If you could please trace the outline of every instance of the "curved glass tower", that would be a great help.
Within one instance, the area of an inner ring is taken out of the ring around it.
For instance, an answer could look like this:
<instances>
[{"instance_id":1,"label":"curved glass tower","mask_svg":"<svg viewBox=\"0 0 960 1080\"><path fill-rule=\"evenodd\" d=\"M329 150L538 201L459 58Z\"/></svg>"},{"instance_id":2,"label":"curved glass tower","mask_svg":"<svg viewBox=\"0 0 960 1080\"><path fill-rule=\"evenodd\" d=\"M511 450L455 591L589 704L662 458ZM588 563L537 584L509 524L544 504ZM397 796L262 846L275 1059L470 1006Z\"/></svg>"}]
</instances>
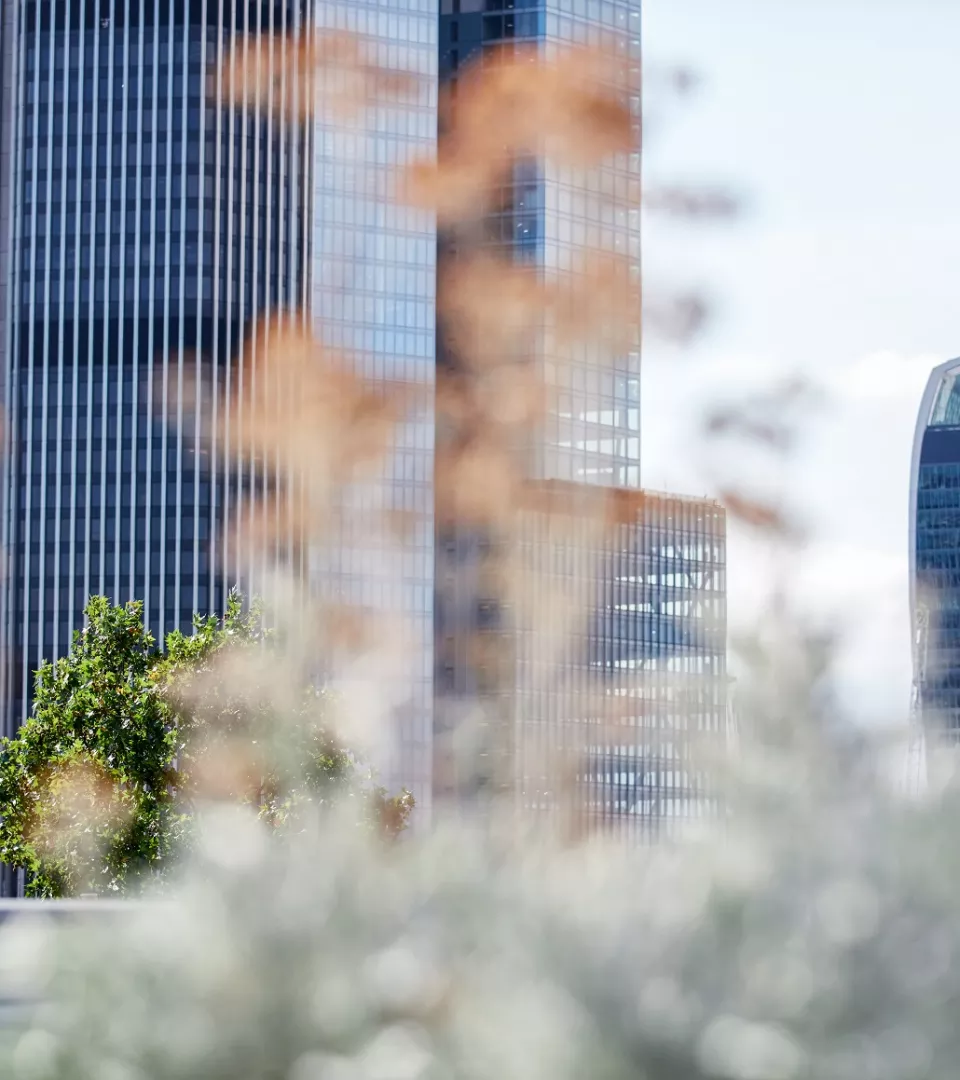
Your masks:
<instances>
[{"instance_id":1,"label":"curved glass tower","mask_svg":"<svg viewBox=\"0 0 960 1080\"><path fill-rule=\"evenodd\" d=\"M913 654L915 705L923 725L929 765L933 750L960 742L960 358L941 365L932 372L923 396L913 443L910 486L910 600L913 623Z\"/></svg>"},{"instance_id":2,"label":"curved glass tower","mask_svg":"<svg viewBox=\"0 0 960 1080\"><path fill-rule=\"evenodd\" d=\"M307 3L215 0L19 0L2 4L3 100L0 199L1 300L6 459L2 487L6 570L0 617L2 730L13 732L29 710L33 673L42 659L54 660L67 650L90 594L106 594L115 602L144 599L147 623L157 637L190 624L192 612L219 610L224 589L235 576L211 548L236 503L238 478L228 479L217 457L217 398L241 377L231 364L260 312L305 308L309 232L306 129L300 123L280 123L297 93L280 48L256 65L232 65L228 79L218 62L233 41L296 33L307 21ZM189 377L196 354L206 363L197 409ZM262 101L265 86L271 99L264 108L220 107L218 99Z\"/></svg>"}]
</instances>

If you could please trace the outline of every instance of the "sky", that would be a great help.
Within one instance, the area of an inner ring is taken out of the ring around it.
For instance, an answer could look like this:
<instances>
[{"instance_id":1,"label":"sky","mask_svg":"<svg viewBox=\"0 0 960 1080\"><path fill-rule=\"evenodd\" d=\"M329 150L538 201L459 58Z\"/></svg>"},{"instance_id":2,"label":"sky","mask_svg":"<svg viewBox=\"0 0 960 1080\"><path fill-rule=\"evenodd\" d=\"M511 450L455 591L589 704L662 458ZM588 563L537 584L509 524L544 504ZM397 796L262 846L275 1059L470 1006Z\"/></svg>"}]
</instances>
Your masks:
<instances>
[{"instance_id":1,"label":"sky","mask_svg":"<svg viewBox=\"0 0 960 1080\"><path fill-rule=\"evenodd\" d=\"M919 399L932 366L960 353L960 2L946 0L643 0L648 119L644 165L647 183L723 186L741 198L741 213L731 222L691 225L648 214L643 226L646 289L697 289L711 301L711 321L694 343L681 349L647 339L644 344L642 474L645 487L713 495L727 486L772 494L806 525L807 544L790 558L786 584L797 609L839 634L837 686L850 713L867 724L901 722L909 712L910 676L907 551L909 458ZM702 437L703 416L719 402L741 402L799 375L819 389L789 461L775 467L756 449L722 451ZM781 565L746 530L733 524L729 536L728 600L732 632L754 627ZM656 103L654 72L680 64L700 78L696 92L682 102Z\"/></svg>"}]
</instances>

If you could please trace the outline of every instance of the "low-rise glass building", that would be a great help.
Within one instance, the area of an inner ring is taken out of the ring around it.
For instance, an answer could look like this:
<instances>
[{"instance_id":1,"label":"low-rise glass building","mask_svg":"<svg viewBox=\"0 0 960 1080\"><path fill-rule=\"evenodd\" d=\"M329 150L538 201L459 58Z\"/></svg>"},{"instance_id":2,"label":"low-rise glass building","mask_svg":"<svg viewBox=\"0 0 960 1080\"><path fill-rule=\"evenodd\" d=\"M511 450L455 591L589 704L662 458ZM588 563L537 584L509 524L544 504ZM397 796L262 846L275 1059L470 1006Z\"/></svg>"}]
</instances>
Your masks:
<instances>
[{"instance_id":1,"label":"low-rise glass building","mask_svg":"<svg viewBox=\"0 0 960 1080\"><path fill-rule=\"evenodd\" d=\"M523 817L581 831L599 830L636 840L662 836L679 823L717 813L716 795L709 781L711 756L724 752L728 731L726 652L726 540L724 507L711 500L551 481L530 484L521 504L487 543L453 532L438 552L437 666L451 723L436 736L434 780L437 801L482 805L491 794L508 799Z\"/></svg>"}]
</instances>

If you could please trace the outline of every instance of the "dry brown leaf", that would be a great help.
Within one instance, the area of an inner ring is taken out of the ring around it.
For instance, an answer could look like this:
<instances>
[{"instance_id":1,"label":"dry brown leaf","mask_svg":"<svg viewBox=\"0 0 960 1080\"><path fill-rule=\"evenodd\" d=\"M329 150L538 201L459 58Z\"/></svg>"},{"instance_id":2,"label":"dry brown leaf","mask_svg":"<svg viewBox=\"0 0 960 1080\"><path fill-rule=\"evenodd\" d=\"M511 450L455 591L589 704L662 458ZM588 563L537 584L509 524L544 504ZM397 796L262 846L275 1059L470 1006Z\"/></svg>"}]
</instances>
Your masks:
<instances>
[{"instance_id":1,"label":"dry brown leaf","mask_svg":"<svg viewBox=\"0 0 960 1080\"><path fill-rule=\"evenodd\" d=\"M533 363L500 365L477 379L476 394L476 404L485 420L504 428L527 432L542 421L546 413L548 396L542 377Z\"/></svg>"},{"instance_id":2,"label":"dry brown leaf","mask_svg":"<svg viewBox=\"0 0 960 1080\"><path fill-rule=\"evenodd\" d=\"M651 299L648 295L645 299L643 318L644 330L671 342L684 343L696 334L704 324L708 311L704 298L693 295L678 295Z\"/></svg>"},{"instance_id":3,"label":"dry brown leaf","mask_svg":"<svg viewBox=\"0 0 960 1080\"><path fill-rule=\"evenodd\" d=\"M793 432L783 423L751 416L748 410L734 406L716 409L707 416L704 427L707 434L711 436L738 434L749 440L763 443L778 451L786 451L793 442Z\"/></svg>"},{"instance_id":4,"label":"dry brown leaf","mask_svg":"<svg viewBox=\"0 0 960 1080\"><path fill-rule=\"evenodd\" d=\"M227 402L224 431L230 431L231 449L275 464L289 471L309 469L311 473L324 472L339 483L345 481L360 467L382 459L389 449L392 431L413 398L412 389L398 384L368 385L321 345L305 328L289 320L279 319L266 323L244 352L231 400Z\"/></svg>"},{"instance_id":5,"label":"dry brown leaf","mask_svg":"<svg viewBox=\"0 0 960 1080\"><path fill-rule=\"evenodd\" d=\"M435 212L439 221L448 222L478 214L482 208L480 201L485 193L493 189L504 180L510 169L510 161L500 156L480 159L471 154L446 154L435 160L421 160L413 162L404 172L399 180L397 192L399 200L412 206Z\"/></svg>"},{"instance_id":6,"label":"dry brown leaf","mask_svg":"<svg viewBox=\"0 0 960 1080\"><path fill-rule=\"evenodd\" d=\"M388 396L380 392L363 389L356 394L351 402L342 433L338 458L338 475L354 475L359 469L382 461L390 449L394 429L404 414L406 405L410 399L398 392ZM345 397L343 403L346 408L349 400Z\"/></svg>"},{"instance_id":7,"label":"dry brown leaf","mask_svg":"<svg viewBox=\"0 0 960 1080\"><path fill-rule=\"evenodd\" d=\"M736 435L750 442L762 443L779 454L787 454L797 439L799 422L804 412L819 406L820 396L816 388L803 378L793 378L769 391L748 398L734 404L717 407L705 417L705 431L709 436Z\"/></svg>"},{"instance_id":8,"label":"dry brown leaf","mask_svg":"<svg viewBox=\"0 0 960 1080\"><path fill-rule=\"evenodd\" d=\"M519 469L513 455L489 434L470 439L461 445L438 451L435 467L436 511L438 520L476 526L501 520L510 513L519 481Z\"/></svg>"},{"instance_id":9,"label":"dry brown leaf","mask_svg":"<svg viewBox=\"0 0 960 1080\"><path fill-rule=\"evenodd\" d=\"M247 501L239 508L232 534L226 538L226 549L233 554L235 562L241 563L253 553L271 558L282 558L290 547L298 548L312 540L316 541L322 533L324 519L319 509L313 507L308 499L284 493Z\"/></svg>"},{"instance_id":10,"label":"dry brown leaf","mask_svg":"<svg viewBox=\"0 0 960 1080\"><path fill-rule=\"evenodd\" d=\"M646 192L643 200L645 207L649 210L696 218L710 217L714 218L729 217L738 211L738 202L731 193L721 190L702 190L679 188L655 188Z\"/></svg>"},{"instance_id":11,"label":"dry brown leaf","mask_svg":"<svg viewBox=\"0 0 960 1080\"><path fill-rule=\"evenodd\" d=\"M615 354L639 345L641 318L641 293L638 275L628 259L599 251L585 252L576 271L545 281L537 267L526 267L485 253L462 259L446 272L438 299L446 341L457 360L476 370L529 357L539 352L541 332L550 320L558 344L588 343L602 345Z\"/></svg>"},{"instance_id":12,"label":"dry brown leaf","mask_svg":"<svg viewBox=\"0 0 960 1080\"><path fill-rule=\"evenodd\" d=\"M562 480L527 481L519 492L517 505L522 511L554 520L559 526L565 519L572 523L573 539L583 543L588 536L592 539L599 535L594 529L584 532L584 524L591 524L601 527L600 532L622 525L635 524L640 521L649 497L643 490L596 487Z\"/></svg>"},{"instance_id":13,"label":"dry brown leaf","mask_svg":"<svg viewBox=\"0 0 960 1080\"><path fill-rule=\"evenodd\" d=\"M239 798L254 801L258 799L263 773L263 762L255 752L250 739L231 738L208 748L199 755L191 771L191 780L196 793L207 799L214 800L233 801Z\"/></svg>"},{"instance_id":14,"label":"dry brown leaf","mask_svg":"<svg viewBox=\"0 0 960 1080\"><path fill-rule=\"evenodd\" d=\"M636 268L627 258L597 251L584 254L579 268L556 285L551 299L557 338L562 343L582 342L603 345L615 352L624 351L639 344L641 321L641 285Z\"/></svg>"},{"instance_id":15,"label":"dry brown leaf","mask_svg":"<svg viewBox=\"0 0 960 1080\"><path fill-rule=\"evenodd\" d=\"M387 527L393 537L402 543L407 543L413 540L417 526L422 515L415 511L395 508L383 512Z\"/></svg>"},{"instance_id":16,"label":"dry brown leaf","mask_svg":"<svg viewBox=\"0 0 960 1080\"><path fill-rule=\"evenodd\" d=\"M214 77L213 94L220 104L255 108L269 106L283 119L298 119L307 114L313 91L308 45L303 38L295 37L249 35L238 37L225 53Z\"/></svg>"},{"instance_id":17,"label":"dry brown leaf","mask_svg":"<svg viewBox=\"0 0 960 1080\"><path fill-rule=\"evenodd\" d=\"M318 31L311 34L300 34L241 37L225 54L218 74L219 88L217 95L223 104L270 108L285 119L298 120L310 115L315 104L341 119L351 119L371 103L400 99L417 91L418 80L413 73L383 68L371 62L366 41L360 36L342 31Z\"/></svg>"},{"instance_id":18,"label":"dry brown leaf","mask_svg":"<svg viewBox=\"0 0 960 1080\"><path fill-rule=\"evenodd\" d=\"M271 489L254 495L239 507L230 534L224 538L231 565L242 565L253 555L281 565L302 555L308 543L320 541L333 523L336 491L381 467L392 447L395 428L410 409L428 402L428 388L422 385L383 381L367 383L349 369L346 363L321 345L296 316L265 321L248 341L231 378L231 393L223 407L224 423L219 426L226 460L238 458L246 467L271 480Z\"/></svg>"},{"instance_id":19,"label":"dry brown leaf","mask_svg":"<svg viewBox=\"0 0 960 1080\"><path fill-rule=\"evenodd\" d=\"M437 162L415 163L404 185L406 197L416 204L434 209L442 222L474 217L483 212L485 195L516 157L545 155L562 163L589 167L616 153L627 152L638 146L638 125L626 102L627 89L608 53L598 49L572 48L549 60L534 46L516 46L509 50L485 51L483 65L475 63L463 71L458 80L456 107L450 110Z\"/></svg>"},{"instance_id":20,"label":"dry brown leaf","mask_svg":"<svg viewBox=\"0 0 960 1080\"><path fill-rule=\"evenodd\" d=\"M438 368L436 375L435 404L438 426L443 422L461 427L476 419L477 411L474 396L475 380L461 372Z\"/></svg>"},{"instance_id":21,"label":"dry brown leaf","mask_svg":"<svg viewBox=\"0 0 960 1080\"><path fill-rule=\"evenodd\" d=\"M513 360L530 352L535 343L535 333L542 327L548 302L548 294L536 268L519 266L511 262L485 254L478 254L452 264L444 275L438 297L438 307L444 322L445 336L458 360L476 369Z\"/></svg>"},{"instance_id":22,"label":"dry brown leaf","mask_svg":"<svg viewBox=\"0 0 960 1080\"><path fill-rule=\"evenodd\" d=\"M595 164L608 155L634 148L635 138L633 118L623 98L624 87L617 85L609 54L598 49L571 48L549 59L535 46L526 46L484 55L484 63L467 69L460 78L453 130L458 143L467 147L501 146L507 155L537 154L548 144L552 156L574 164Z\"/></svg>"},{"instance_id":23,"label":"dry brown leaf","mask_svg":"<svg viewBox=\"0 0 960 1080\"><path fill-rule=\"evenodd\" d=\"M766 503L730 490L720 492L720 501L730 515L759 530L779 534L787 534L793 532L793 527L778 509Z\"/></svg>"}]
</instances>

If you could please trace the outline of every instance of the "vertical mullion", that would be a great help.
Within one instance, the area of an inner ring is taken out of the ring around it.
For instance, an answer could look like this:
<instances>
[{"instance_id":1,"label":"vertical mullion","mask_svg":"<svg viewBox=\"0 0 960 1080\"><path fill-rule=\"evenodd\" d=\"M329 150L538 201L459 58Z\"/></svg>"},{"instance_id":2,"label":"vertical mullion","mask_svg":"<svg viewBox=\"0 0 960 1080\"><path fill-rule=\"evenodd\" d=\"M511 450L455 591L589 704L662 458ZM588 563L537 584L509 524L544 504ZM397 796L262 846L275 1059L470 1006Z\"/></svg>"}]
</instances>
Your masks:
<instances>
[{"instance_id":1,"label":"vertical mullion","mask_svg":"<svg viewBox=\"0 0 960 1080\"><path fill-rule=\"evenodd\" d=\"M115 452L115 482L113 602L120 603L133 598L129 590L129 572L125 583L121 586L122 564L126 546L122 538L124 490L122 474L124 464L135 462L135 383L131 382L129 402L126 395L127 378L134 376L125 356L126 337L125 332L126 289L130 276L127 265L126 227L128 146L130 26L129 0L117 0L123 3L125 16L120 37L122 60L120 119L120 159L117 179L111 178L111 200L114 186L118 187L120 200L119 241L119 263L114 269L116 293L117 331L116 355L117 369L117 438ZM111 91L111 118L117 114L114 95ZM124 439L132 439L134 443L125 454ZM124 425L125 408L133 414ZM111 63L111 78L116 66ZM131 332L136 336L135 321ZM132 506L127 508L127 513L132 515Z\"/></svg>"},{"instance_id":2,"label":"vertical mullion","mask_svg":"<svg viewBox=\"0 0 960 1080\"><path fill-rule=\"evenodd\" d=\"M76 98L74 132L76 136L75 164L76 174L71 203L74 209L74 228L71 240L74 260L71 287L70 309L72 313L71 354L72 379L71 384L71 401L72 419L70 429L72 448L70 468L68 583L69 593L67 608L70 629L76 629L80 614L76 600L76 559L79 452L78 442L80 401L79 394L80 352L79 326L80 302L79 294L81 230L82 214L81 206L83 190L82 173L84 94L84 57L81 37L77 45ZM70 55L74 46L68 33L65 62L67 95L73 79L70 75ZM72 0L67 1L66 25L70 28L72 21ZM64 116L69 125L70 111L65 99ZM69 139L71 129L65 124L65 137ZM65 223L62 234L66 239L67 229Z\"/></svg>"},{"instance_id":3,"label":"vertical mullion","mask_svg":"<svg viewBox=\"0 0 960 1080\"><path fill-rule=\"evenodd\" d=\"M184 330L188 315L185 290L186 274L186 209L188 194L187 136L189 125L189 51L190 35L189 0L184 0L184 22L181 52L182 62L181 85L183 103L180 134L181 154L180 172L178 278L178 339L176 345L176 456L175 503L174 598L171 606L173 611L179 612L182 594L181 582L182 578L181 556L183 507L183 390L184 368Z\"/></svg>"},{"instance_id":4,"label":"vertical mullion","mask_svg":"<svg viewBox=\"0 0 960 1080\"><path fill-rule=\"evenodd\" d=\"M249 21L249 5L244 4L242 81L243 81L240 112L239 166L240 165L237 235L229 238L235 242L239 255L237 298L239 324L238 339L242 361L237 367L236 376L235 400L238 406L234 412L238 428L236 439L238 448L242 446L243 412L245 405L246 367L255 363L256 326L251 321L245 341L243 330L247 308L245 294L247 262L246 235L246 194L248 174L247 147L248 124L251 111L248 105L251 89L248 84L250 26ZM242 489L248 465L246 461L238 457L237 469L238 474L237 508L238 518L243 509ZM238 542L236 554L237 558L237 574L240 574L244 555ZM237 535L239 542L240 532L238 528Z\"/></svg>"},{"instance_id":5,"label":"vertical mullion","mask_svg":"<svg viewBox=\"0 0 960 1080\"><path fill-rule=\"evenodd\" d=\"M143 269L141 247L145 221L142 206L143 147L144 141L143 121L144 79L144 30L146 21L141 10L136 37L137 54L135 68L137 75L137 93L132 102L136 135L135 170L132 192L136 216L134 238L133 268L126 274L133 286L132 318L133 334L131 344L131 432L130 527L130 551L129 596L143 600L145 626L149 626L148 615L149 593L149 559L144 551L144 579L140 587L137 583L137 562L138 546L145 544L146 532L138 526L138 511L143 503L144 493L138 491L137 479L140 460L140 402L136 395L141 395L139 346L141 338L140 311ZM127 0L128 54L132 44L129 34L130 16L129 0ZM145 463L145 471L149 477L149 450ZM131 189L126 187L125 200L130 201ZM129 112L126 126L129 131Z\"/></svg>"},{"instance_id":6,"label":"vertical mullion","mask_svg":"<svg viewBox=\"0 0 960 1080\"><path fill-rule=\"evenodd\" d=\"M22 547L18 538L17 547L21 550L20 571L23 597L19 612L14 605L14 618L18 622L22 643L20 670L19 722L23 720L29 691L28 678L30 647L30 584L33 498L32 491L32 425L33 371L32 354L34 342L32 319L23 334L24 280L16 283L17 294L11 309L16 311L13 361L16 365L17 379L14 411L18 418L22 418L26 397L26 422L20 421L16 432L15 459L23 463L17 477L18 487L22 480L24 490L23 509L19 522L14 526L22 536ZM13 200L17 265L23 267L24 231L28 233L31 252L29 279L34 277L35 239L33 213L27 230L22 229L23 181L17 160L17 182ZM18 86L25 88L28 76L25 63L26 41L26 27L20 24L21 5L16 5L19 67ZM27 109L19 109L16 117L17 133L16 145L23 145ZM23 335L26 339L27 358L26 387L23 378ZM36 156L34 147L31 173L34 195L36 183ZM36 53L34 53L34 82L36 75ZM32 297L32 283L27 288ZM34 111L37 106L34 90Z\"/></svg>"},{"instance_id":7,"label":"vertical mullion","mask_svg":"<svg viewBox=\"0 0 960 1080\"><path fill-rule=\"evenodd\" d=\"M144 573L147 590L145 601L145 623L155 628L158 641L162 641L163 619L159 578L155 603L153 588L154 564L152 558L153 546L156 542L153 525L155 503L159 501L155 490L163 477L163 466L154 464L157 401L155 361L158 290L161 278L157 266L157 250L158 202L161 189L158 151L159 147L158 125L160 96L159 47L162 25L161 15L157 10L152 27L152 45L153 59L151 85L152 99L150 104L151 130L149 237L147 323L147 446ZM160 401L161 416L165 413L164 403ZM162 526L158 524L157 531L162 539ZM165 450L160 438L160 454Z\"/></svg>"},{"instance_id":8,"label":"vertical mullion","mask_svg":"<svg viewBox=\"0 0 960 1080\"><path fill-rule=\"evenodd\" d=\"M262 193L264 228L262 243L258 243L259 238L260 196L256 198L257 231L254 235L254 251L263 250L263 303L258 303L254 298L254 307L259 320L261 310L266 311L276 308L278 317L283 317L279 288L279 264L277 268L278 293L275 297L270 286L274 262L272 247L271 215L275 205L274 176L274 153L281 159L284 145L284 125L282 115L277 112L286 105L281 88L280 101L274 100L275 87L275 55L279 53L281 80L285 69L286 45L284 37L277 37L285 31L285 4L280 28L276 27L272 5L266 29L261 25L258 35L258 55L262 57L264 43L268 43L267 62L267 81L270 97L264 108L260 134L264 164L264 189ZM273 534L276 539L269 552L265 544L262 548L262 558L264 562L278 555L281 543L279 526L282 498L275 498L271 512L273 517ZM272 469L275 486L281 474L281 463L276 454L273 464L266 457L261 467L264 487L266 489L268 475ZM276 177L280 177L280 160L277 161ZM274 115L278 115L278 123L274 132ZM269 378L271 373L267 370L264 378ZM265 326L270 327L270 320L265 320ZM256 174L259 180L260 168Z\"/></svg>"},{"instance_id":9,"label":"vertical mullion","mask_svg":"<svg viewBox=\"0 0 960 1080\"><path fill-rule=\"evenodd\" d=\"M313 5L307 4L303 32L306 49L305 62L296 66L303 79L303 85L298 90L303 96L304 122L296 142L301 155L295 174L298 178L299 188L297 205L300 209L299 238L299 256L294 252L291 259L290 280L296 282L299 292L299 301L305 328L312 326L312 249L313 208L315 195L313 183L313 163L316 141L316 76L312 66L317 30ZM301 580L308 581L310 569L310 554L304 536L297 536L298 542ZM307 479L301 474L299 487L301 500L307 498ZM294 262L298 257L298 275L294 275Z\"/></svg>"},{"instance_id":10,"label":"vertical mullion","mask_svg":"<svg viewBox=\"0 0 960 1080\"><path fill-rule=\"evenodd\" d=\"M43 408L41 448L41 477L42 491L40 511L41 533L40 616L38 661L46 655L46 650L54 643L46 638L47 612L52 615L52 623L56 625L55 607L57 596L57 585L48 590L49 572L48 548L50 544L48 533L49 508L48 503L51 480L46 460L47 448L51 440L50 421L50 288L51 234L53 216L53 196L52 175L53 145L52 135L54 72L54 44L55 34L52 28L47 41L47 83L48 91L46 113L47 132L44 157L47 173L45 200L46 229L43 243L45 264L43 274L43 298L41 307L43 384L42 392ZM54 562L58 554L54 543ZM53 592L52 602L49 592Z\"/></svg>"},{"instance_id":11,"label":"vertical mullion","mask_svg":"<svg viewBox=\"0 0 960 1080\"><path fill-rule=\"evenodd\" d=\"M235 233L239 231L239 221L235 229L234 218L240 214L240 202L237 190L237 145L242 133L238 129L238 120L242 124L244 115L238 106L237 65L238 20L237 5L233 5L228 45L221 27L220 34L220 69L218 77L223 95L220 104L226 103L229 118L227 137L228 142L226 179L222 181L227 193L224 233L226 241L224 287L226 301L224 320L226 340L223 352L225 360L225 400L234 404L238 399L239 374L230 360L235 350L243 355L239 348L242 342L239 289L234 287L234 273L236 252ZM228 407L223 418L224 429L222 435L224 474L223 507L219 524L225 539L233 505L233 491L239 484L239 464L232 459L231 450L234 437L232 423L237 409ZM228 556L222 560L222 585L225 598L229 586L233 563L238 562L237 544L231 542ZM232 60L229 69L229 86L223 88L222 59L228 49ZM237 279L240 280L240 267L237 265ZM234 319L239 327L234 334Z\"/></svg>"},{"instance_id":12,"label":"vertical mullion","mask_svg":"<svg viewBox=\"0 0 960 1080\"><path fill-rule=\"evenodd\" d=\"M255 408L262 359L260 345L262 340L264 355L269 348L269 322L261 320L259 311L260 271L259 214L261 187L260 169L264 127L271 122L263 119L264 113L269 117L272 100L272 85L270 89L270 98L264 106L261 100L264 72L264 41L262 15L262 5L257 4L255 14L255 55L256 61L254 107L251 111L252 157L249 166L252 182L250 213L251 217L250 238L250 302L244 309L252 329L250 340L252 361L249 376L249 397L251 409ZM255 497L248 498L248 515L252 534L257 512L257 494L262 490L267 470L266 461L258 458L250 466L250 480ZM259 559L250 551L247 558L247 572L252 574L255 563L259 562L262 574L266 545L262 545ZM248 588L255 589L256 585L251 582ZM262 323L262 337L259 331Z\"/></svg>"},{"instance_id":13,"label":"vertical mullion","mask_svg":"<svg viewBox=\"0 0 960 1080\"><path fill-rule=\"evenodd\" d=\"M23 36L20 31L20 4L0 6L0 41L3 47L0 56L0 84L3 90L3 131L4 145L0 146L0 161L8 171L9 189L2 212L6 223L10 268L3 304L4 405L7 411L7 427L3 433L4 453L2 465L3 484L2 501L2 550L5 554L3 570L7 582L14 581L21 564L19 531L21 518L19 513L22 470L18 467L20 430L19 329L22 299L21 292L22 243L19 222L21 172L18 152L23 112L22 104ZM15 715L12 679L15 635L23 632L23 621L15 618L14 589L3 588L0 604L0 736L12 737L19 718Z\"/></svg>"},{"instance_id":14,"label":"vertical mullion","mask_svg":"<svg viewBox=\"0 0 960 1080\"><path fill-rule=\"evenodd\" d=\"M57 368L57 400L58 418L57 425L56 504L54 516L55 544L54 629L52 659L57 660L61 638L61 622L65 622L66 651L69 651L72 607L72 594L68 596L65 604L60 588L64 568L64 545L62 533L62 517L64 478L63 438L64 434L64 383L65 299L67 208L67 144L69 132L70 44L70 4L68 0L63 45L64 68L63 73L64 100L59 110L54 109L53 92L51 96L50 136L52 140L53 132L54 112L59 111L63 124L60 152L61 178L59 186L59 270L57 276L57 339L56 346ZM68 483L71 475L75 448L71 440L71 464L67 472ZM53 36L54 56L57 42ZM73 545L68 539L67 552ZM56 66L53 62L50 68L52 73Z\"/></svg>"},{"instance_id":15,"label":"vertical mullion","mask_svg":"<svg viewBox=\"0 0 960 1080\"><path fill-rule=\"evenodd\" d=\"M199 36L199 60L198 69L201 79L200 110L198 130L198 217L196 269L197 285L196 351L193 406L193 429L192 438L194 499L193 504L192 571L192 608L194 612L200 611L199 590L200 577L199 560L199 545L202 468L202 438L201 417L205 404L202 380L199 376L199 358L208 343L204 341L203 327L205 314L209 314L212 301L212 280L210 297L206 295L204 284L206 238L209 233L205 192L206 169L207 103L203 93L203 74L206 70L207 54L207 0L202 0Z\"/></svg>"},{"instance_id":16,"label":"vertical mullion","mask_svg":"<svg viewBox=\"0 0 960 1080\"><path fill-rule=\"evenodd\" d=\"M225 126L223 103L224 93L222 60L224 55L224 19L220 17L217 21L217 34L213 72L214 108L214 146L212 266L211 270L212 292L211 306L212 328L212 372L210 432L207 441L209 457L208 469L209 481L209 526L205 542L208 550L206 578L209 590L210 610L214 609L216 594L215 585L221 570L213 564L214 539L215 531L222 528L223 524L218 513L218 505L222 503L224 494L220 489L220 417L219 404L221 389L221 349L225 359L229 359L229 331L225 329L223 341L220 335L221 303L229 313L229 263L221 296L221 265L220 245L223 234L222 215L229 212L222 177L224 159L223 144Z\"/></svg>"},{"instance_id":17,"label":"vertical mullion","mask_svg":"<svg viewBox=\"0 0 960 1080\"><path fill-rule=\"evenodd\" d=\"M25 571L24 624L25 639L22 664L23 701L27 702L32 671L30 662L32 649L31 616L35 617L32 601L34 518L33 471L34 449L34 399L36 387L36 307L36 253L37 249L36 212L38 189L38 140L40 44L40 16L39 6L36 10L34 33L34 70L33 74L34 104L31 124L33 137L31 183L33 196L30 215L30 259L27 346L27 430L24 448L27 456L26 512L24 522ZM41 648L42 616L40 626L33 629L37 636L37 649ZM37 594L38 602L42 592L38 578ZM42 558L38 558L38 562L42 573Z\"/></svg>"},{"instance_id":18,"label":"vertical mullion","mask_svg":"<svg viewBox=\"0 0 960 1080\"><path fill-rule=\"evenodd\" d=\"M161 459L159 472L160 490L159 610L158 638L161 642L166 635L167 617L167 521L168 461L170 429L169 418L170 395L169 376L171 340L170 327L170 288L172 249L171 214L173 163L173 49L175 34L175 7L170 4L168 33L164 41L167 61L166 98L167 109L163 236L164 240L164 256L162 309L161 402L163 420L160 433Z\"/></svg>"},{"instance_id":19,"label":"vertical mullion","mask_svg":"<svg viewBox=\"0 0 960 1080\"><path fill-rule=\"evenodd\" d=\"M95 261L95 239L97 216L96 186L98 161L97 146L99 119L99 38L95 25L91 47L90 79L92 83L90 97L91 127L89 144L90 148L90 176L88 189L90 197L87 273L81 293L88 316L85 366L87 373L85 495L83 500L84 520L83 594L85 599L91 595L92 528L94 379L97 368L93 353L95 287L94 283ZM85 78L87 47L86 20L81 18L80 39Z\"/></svg>"},{"instance_id":20,"label":"vertical mullion","mask_svg":"<svg viewBox=\"0 0 960 1080\"><path fill-rule=\"evenodd\" d=\"M101 403L100 427L101 433L100 468L100 518L98 593L106 593L107 547L107 496L109 485L108 465L109 461L108 447L110 430L109 415L110 386L114 364L119 365L117 358L111 356L110 311L110 267L112 224L113 94L114 25L111 19L106 27L107 93L105 102L98 93L98 107L106 110L106 136L104 202L104 216L102 270L103 289L102 312L102 355L98 358L102 372L103 399ZM98 70L98 90L102 83L102 76Z\"/></svg>"}]
</instances>

